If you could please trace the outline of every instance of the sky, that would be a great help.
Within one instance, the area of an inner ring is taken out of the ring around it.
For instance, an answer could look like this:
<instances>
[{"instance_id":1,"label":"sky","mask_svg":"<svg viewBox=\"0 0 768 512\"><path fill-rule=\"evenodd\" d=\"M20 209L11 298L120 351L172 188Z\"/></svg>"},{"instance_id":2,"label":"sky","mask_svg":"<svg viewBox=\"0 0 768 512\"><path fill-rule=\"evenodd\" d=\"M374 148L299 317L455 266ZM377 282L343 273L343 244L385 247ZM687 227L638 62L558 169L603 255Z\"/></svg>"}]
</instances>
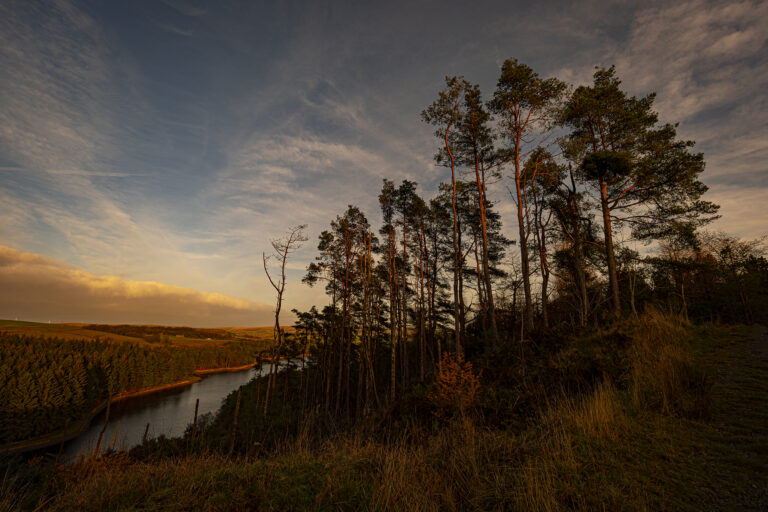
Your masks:
<instances>
[{"instance_id":1,"label":"sky","mask_svg":"<svg viewBox=\"0 0 768 512\"><path fill-rule=\"evenodd\" d=\"M373 222L378 218L377 197L382 178L415 180L428 197L449 175L431 159L438 146L431 127L420 122L420 112L435 99L446 75L463 75L491 97L503 60L515 57L545 77L556 76L575 85L589 83L595 67L614 65L625 89L636 96L657 92L655 107L664 122L679 122L679 136L696 141L708 164L701 178L711 189L704 197L721 205L722 218L710 227L750 239L768 234L768 29L768 1L576 2L476 2L250 1L134 0L129 2L3 0L0 4L0 247L0 317L26 320L224 325L269 325L275 296L262 270L262 252L291 226L307 223L310 240L290 260L284 311L326 303L322 291L299 283L307 263L314 258L317 236L349 203L361 207ZM493 193L506 224L513 225L512 205L500 185Z\"/></svg>"}]
</instances>

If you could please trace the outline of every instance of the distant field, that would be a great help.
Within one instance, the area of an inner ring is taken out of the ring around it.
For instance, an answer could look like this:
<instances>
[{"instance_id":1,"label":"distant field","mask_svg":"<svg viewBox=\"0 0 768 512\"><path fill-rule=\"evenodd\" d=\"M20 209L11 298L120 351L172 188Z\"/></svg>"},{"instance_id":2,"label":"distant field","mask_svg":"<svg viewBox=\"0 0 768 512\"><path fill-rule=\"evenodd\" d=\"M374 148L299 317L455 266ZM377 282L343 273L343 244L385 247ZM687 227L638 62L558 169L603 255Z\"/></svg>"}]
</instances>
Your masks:
<instances>
[{"instance_id":1,"label":"distant field","mask_svg":"<svg viewBox=\"0 0 768 512\"><path fill-rule=\"evenodd\" d=\"M81 324L55 324L7 320L0 320L0 332L23 335L33 336L54 337L66 340L71 340L88 339L92 340L108 338L117 342L126 342L147 343L144 339L134 337L108 334L103 332L87 329Z\"/></svg>"},{"instance_id":2,"label":"distant field","mask_svg":"<svg viewBox=\"0 0 768 512\"><path fill-rule=\"evenodd\" d=\"M106 339L116 342L130 342L153 346L203 346L218 345L235 341L269 341L272 337L272 327L214 328L198 328L174 326L85 324L71 323L46 323L6 320L0 320L0 332L13 334L72 340L88 339L93 340ZM284 329L289 332L293 331L292 326Z\"/></svg>"}]
</instances>

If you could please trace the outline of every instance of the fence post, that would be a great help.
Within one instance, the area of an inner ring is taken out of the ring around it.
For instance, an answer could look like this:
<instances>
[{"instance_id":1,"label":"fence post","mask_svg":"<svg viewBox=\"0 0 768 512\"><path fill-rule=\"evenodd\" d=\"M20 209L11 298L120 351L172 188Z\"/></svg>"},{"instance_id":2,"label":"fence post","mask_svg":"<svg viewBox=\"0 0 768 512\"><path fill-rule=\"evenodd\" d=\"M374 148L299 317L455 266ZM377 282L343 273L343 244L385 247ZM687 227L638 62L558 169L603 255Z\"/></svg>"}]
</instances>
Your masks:
<instances>
[{"instance_id":1,"label":"fence post","mask_svg":"<svg viewBox=\"0 0 768 512\"><path fill-rule=\"evenodd\" d=\"M110 412L111 404L111 393L108 397L107 407L106 411L104 424L102 429L99 435L94 453L94 458L98 455L103 437L109 421Z\"/></svg>"},{"instance_id":2,"label":"fence post","mask_svg":"<svg viewBox=\"0 0 768 512\"><path fill-rule=\"evenodd\" d=\"M233 451L234 447L237 425L238 416L240 405L242 388L240 388L237 395L236 404L234 414L233 426L232 427L230 443L229 451L229 455L231 455Z\"/></svg>"},{"instance_id":3,"label":"fence post","mask_svg":"<svg viewBox=\"0 0 768 512\"><path fill-rule=\"evenodd\" d=\"M193 423L192 434L192 439L194 440L196 433L196 426L198 415L199 402L199 398L197 398L195 407Z\"/></svg>"}]
</instances>

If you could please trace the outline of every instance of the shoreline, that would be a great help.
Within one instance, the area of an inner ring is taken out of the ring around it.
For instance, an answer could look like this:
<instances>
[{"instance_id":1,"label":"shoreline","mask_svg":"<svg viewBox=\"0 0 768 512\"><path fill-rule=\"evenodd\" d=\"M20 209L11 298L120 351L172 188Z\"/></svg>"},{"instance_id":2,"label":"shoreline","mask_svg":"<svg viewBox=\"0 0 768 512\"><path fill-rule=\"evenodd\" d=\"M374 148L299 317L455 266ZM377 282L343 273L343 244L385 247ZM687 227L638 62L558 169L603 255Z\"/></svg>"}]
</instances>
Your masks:
<instances>
[{"instance_id":1,"label":"shoreline","mask_svg":"<svg viewBox=\"0 0 768 512\"><path fill-rule=\"evenodd\" d=\"M106 408L109 401L105 400L94 407L87 415L70 426L63 429L27 440L13 442L0 446L0 455L17 454L50 447L69 441L83 434L89 427L94 418ZM187 386L201 381L207 376L219 373L231 373L251 369L258 365L260 360L252 363L236 367L228 367L194 370L192 377L185 380L143 388L133 391L119 393L109 400L111 404L128 399L143 396L170 389Z\"/></svg>"}]
</instances>

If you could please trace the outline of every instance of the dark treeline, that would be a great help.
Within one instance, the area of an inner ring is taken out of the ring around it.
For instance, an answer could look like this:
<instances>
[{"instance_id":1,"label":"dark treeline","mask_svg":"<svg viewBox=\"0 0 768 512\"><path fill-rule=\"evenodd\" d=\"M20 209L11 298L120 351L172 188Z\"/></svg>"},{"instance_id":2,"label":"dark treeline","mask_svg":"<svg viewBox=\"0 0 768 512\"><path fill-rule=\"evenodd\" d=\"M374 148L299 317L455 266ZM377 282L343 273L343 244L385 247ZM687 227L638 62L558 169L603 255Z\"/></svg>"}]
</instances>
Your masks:
<instances>
[{"instance_id":1,"label":"dark treeline","mask_svg":"<svg viewBox=\"0 0 768 512\"><path fill-rule=\"evenodd\" d=\"M436 100L422 112L423 121L433 126L438 140L435 162L445 168L446 180L432 198L422 197L415 182L384 179L379 195L378 230L364 211L350 204L319 236L316 260L310 264L304 282L326 289L328 305L297 313L295 342L316 356L295 391L306 410L321 411L333 418L353 420L387 408L420 384L432 382L445 353L455 353L460 360L482 357L524 364L527 347L554 334L607 326L623 316L640 314L648 308L671 312L696 321L753 322L766 320L768 266L761 241L745 241L701 229L717 217L718 206L701 198L708 188L698 179L704 168L703 154L693 151L694 142L678 139L676 125L661 123L654 109L654 93L639 98L625 93L613 68L595 70L593 84L574 89L556 78L542 78L525 64L512 60L504 62L495 92L484 102L480 88L461 77L448 77ZM509 196L516 242L508 239L502 229L503 201L491 201L490 197ZM643 256L630 246L647 248Z\"/></svg>"},{"instance_id":2,"label":"dark treeline","mask_svg":"<svg viewBox=\"0 0 768 512\"><path fill-rule=\"evenodd\" d=\"M0 412L0 444L22 440L56 431L83 419L98 403L118 393L184 380L193 376L195 369L237 366L253 362L258 356L257 345L244 342L231 343L221 347L170 347L152 348L133 343L112 343L105 341L77 340L61 340L53 338L0 334Z\"/></svg>"}]
</instances>

